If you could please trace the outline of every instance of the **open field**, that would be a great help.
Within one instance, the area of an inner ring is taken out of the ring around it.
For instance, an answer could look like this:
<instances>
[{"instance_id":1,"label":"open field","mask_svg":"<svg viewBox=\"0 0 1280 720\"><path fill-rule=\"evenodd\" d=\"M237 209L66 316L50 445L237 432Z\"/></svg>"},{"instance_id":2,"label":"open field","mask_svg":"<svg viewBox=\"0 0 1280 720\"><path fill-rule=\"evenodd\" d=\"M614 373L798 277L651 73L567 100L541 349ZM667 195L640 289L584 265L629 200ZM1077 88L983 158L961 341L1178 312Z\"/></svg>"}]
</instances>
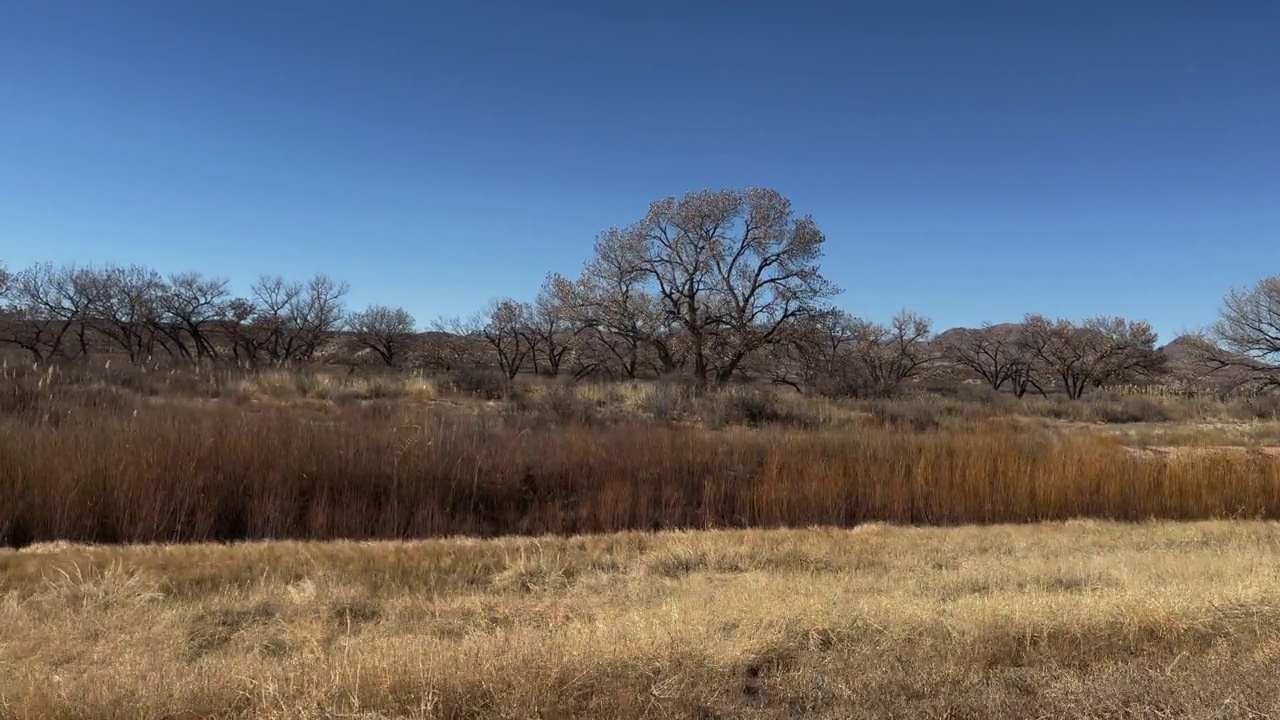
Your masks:
<instances>
[{"instance_id":1,"label":"open field","mask_svg":"<svg viewBox=\"0 0 1280 720\"><path fill-rule=\"evenodd\" d=\"M0 718L307 718L974 717L1077 718L1097 717L1262 718L1280 711L1280 525L1251 522L1113 524L1088 521L1040 525L915 529L870 525L852 530L721 531L479 541L454 539L406 543L266 543L139 547L42 547L0 552Z\"/></svg>"}]
</instances>

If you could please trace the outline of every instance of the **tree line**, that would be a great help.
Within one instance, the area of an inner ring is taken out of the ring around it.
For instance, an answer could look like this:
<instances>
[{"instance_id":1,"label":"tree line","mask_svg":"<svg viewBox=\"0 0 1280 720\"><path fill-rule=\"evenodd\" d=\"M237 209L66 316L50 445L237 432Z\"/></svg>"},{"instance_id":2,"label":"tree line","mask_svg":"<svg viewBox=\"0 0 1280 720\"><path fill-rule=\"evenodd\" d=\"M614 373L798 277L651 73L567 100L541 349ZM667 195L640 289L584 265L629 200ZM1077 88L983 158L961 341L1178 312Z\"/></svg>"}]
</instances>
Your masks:
<instances>
[{"instance_id":1,"label":"tree line","mask_svg":"<svg viewBox=\"0 0 1280 720\"><path fill-rule=\"evenodd\" d=\"M891 396L912 381L938 375L962 376L1019 396L1056 391L1076 399L1092 388L1159 376L1166 361L1148 322L1101 316L1080 322L1031 314L1019 322L934 333L929 318L906 310L883 324L854 316L831 302L841 291L820 273L825 236L810 216L797 216L788 199L770 188L695 192L654 202L639 221L602 232L576 278L550 273L532 302L501 298L470 318L438 320L422 331L408 310L375 304L355 311L346 307L347 284L322 274L301 281L263 275L242 295L233 294L228 280L190 271L166 276L144 266L35 265L10 272L0 267L0 343L19 348L37 363L81 359L109 350L140 364L161 357L184 362L279 366L333 359L450 372L484 368L511 380L526 371L550 376L626 378L681 377L703 389L752 377L789 385L805 392L844 396ZM1269 279L1250 290L1231 291L1204 355L1207 367L1244 369L1263 380L1274 376L1265 360L1280 351L1280 279Z\"/></svg>"}]
</instances>

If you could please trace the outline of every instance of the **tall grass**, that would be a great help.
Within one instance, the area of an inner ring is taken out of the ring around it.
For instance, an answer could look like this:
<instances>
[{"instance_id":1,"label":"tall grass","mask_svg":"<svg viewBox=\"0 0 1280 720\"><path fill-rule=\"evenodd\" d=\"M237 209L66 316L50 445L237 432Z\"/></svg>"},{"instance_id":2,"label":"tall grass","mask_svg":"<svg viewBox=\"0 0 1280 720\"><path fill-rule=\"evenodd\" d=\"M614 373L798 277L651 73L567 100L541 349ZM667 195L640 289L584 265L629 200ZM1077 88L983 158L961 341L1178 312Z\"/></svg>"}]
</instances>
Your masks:
<instances>
[{"instance_id":1,"label":"tall grass","mask_svg":"<svg viewBox=\"0 0 1280 720\"><path fill-rule=\"evenodd\" d=\"M571 533L683 527L853 525L868 521L923 524L1019 522L1088 517L1124 520L1156 518L1280 517L1280 461L1259 454L1189 453L1162 459L1142 458L1105 439L1034 434L997 423L947 430L914 430L900 425L810 432L783 428L711 430L648 424L550 425L514 416L435 415L398 405L330 406L324 413L291 406L152 403L130 408L109 403L56 412L0 415L0 543L13 545L57 539L104 542L232 540L255 538L409 538L458 534Z\"/></svg>"}]
</instances>

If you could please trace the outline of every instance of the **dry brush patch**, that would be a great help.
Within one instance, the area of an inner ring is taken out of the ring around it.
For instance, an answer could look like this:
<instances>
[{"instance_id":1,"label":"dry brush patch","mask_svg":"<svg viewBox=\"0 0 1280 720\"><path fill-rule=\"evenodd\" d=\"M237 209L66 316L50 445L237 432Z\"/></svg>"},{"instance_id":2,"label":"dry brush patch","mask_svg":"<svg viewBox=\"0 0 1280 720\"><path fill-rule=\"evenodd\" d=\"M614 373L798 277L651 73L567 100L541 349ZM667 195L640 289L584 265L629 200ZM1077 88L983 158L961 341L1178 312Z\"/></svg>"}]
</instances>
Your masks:
<instances>
[{"instance_id":1,"label":"dry brush patch","mask_svg":"<svg viewBox=\"0 0 1280 720\"><path fill-rule=\"evenodd\" d=\"M1162 459L1129 454L1117 442L1091 435L1064 435L994 422L956 430L916 430L899 426L813 431L782 428L709 430L649 424L550 424L535 418L439 414L396 404L303 407L212 403L199 406L159 404L138 408L80 407L61 414L0 416L0 542L19 545L34 541L155 542L256 539L403 538L436 536L606 532L630 529L852 525L870 521L917 524L1024 522L1090 517L1122 520L1280 517L1280 458L1265 454L1183 454Z\"/></svg>"},{"instance_id":2,"label":"dry brush patch","mask_svg":"<svg viewBox=\"0 0 1280 720\"><path fill-rule=\"evenodd\" d=\"M1032 526L716 531L511 539L108 547L62 546L0 552L0 718L169 718L880 717L1263 717L1280 711L1275 674L1280 662L1280 526L1256 522L1118 524L1073 522Z\"/></svg>"}]
</instances>

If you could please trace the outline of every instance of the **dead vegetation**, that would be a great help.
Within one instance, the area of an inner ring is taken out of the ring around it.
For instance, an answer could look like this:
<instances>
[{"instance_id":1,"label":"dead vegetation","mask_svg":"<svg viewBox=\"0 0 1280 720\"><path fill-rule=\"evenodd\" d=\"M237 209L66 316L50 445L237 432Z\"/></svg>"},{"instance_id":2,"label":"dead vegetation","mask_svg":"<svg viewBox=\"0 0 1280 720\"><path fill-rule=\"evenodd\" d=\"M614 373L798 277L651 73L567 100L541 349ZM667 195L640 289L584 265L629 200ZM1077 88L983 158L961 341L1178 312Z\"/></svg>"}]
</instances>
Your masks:
<instances>
[{"instance_id":1,"label":"dead vegetation","mask_svg":"<svg viewBox=\"0 0 1280 720\"><path fill-rule=\"evenodd\" d=\"M139 547L60 547L38 552L0 551L0 718L255 718L1026 717L1265 717L1280 711L1275 672L1280 659L1280 529L1273 523L1118 524L1071 522L1034 526L938 529L772 530L603 535L590 537L371 543L264 543Z\"/></svg>"},{"instance_id":2,"label":"dead vegetation","mask_svg":"<svg viewBox=\"0 0 1280 720\"><path fill-rule=\"evenodd\" d=\"M1237 401L1097 394L1078 401L989 397L857 401L816 398L760 386L731 386L704 394L688 384L497 382L469 373L433 377L312 371L186 373L73 367L39 372L6 369L0 406L0 543L26 548L0 551L0 718L97 718L952 717L1264 717L1280 710L1272 679L1280 660L1280 527L1280 471L1263 397ZM1233 443L1250 452L1212 450Z\"/></svg>"},{"instance_id":3,"label":"dead vegetation","mask_svg":"<svg viewBox=\"0 0 1280 720\"><path fill-rule=\"evenodd\" d=\"M226 397L164 395L99 381L71 384L52 373L9 378L0 426L0 543L19 546L38 541L159 542L260 539L413 538L460 534L482 535L609 532L638 529L855 525L871 521L937 525L1049 521L1086 517L1116 520L1280 517L1280 457L1265 453L1135 454L1124 450L1123 436L1095 425L1008 414L1007 404L955 400L838 402L748 386L704 394L680 385L539 383L515 388L500 402L465 393L443 378L270 373L225 378ZM1127 436L1131 445L1176 445L1154 434L1155 423ZM1191 399L1140 399L1186 409ZM1094 402L1064 402L1063 408L1091 408Z\"/></svg>"}]
</instances>

